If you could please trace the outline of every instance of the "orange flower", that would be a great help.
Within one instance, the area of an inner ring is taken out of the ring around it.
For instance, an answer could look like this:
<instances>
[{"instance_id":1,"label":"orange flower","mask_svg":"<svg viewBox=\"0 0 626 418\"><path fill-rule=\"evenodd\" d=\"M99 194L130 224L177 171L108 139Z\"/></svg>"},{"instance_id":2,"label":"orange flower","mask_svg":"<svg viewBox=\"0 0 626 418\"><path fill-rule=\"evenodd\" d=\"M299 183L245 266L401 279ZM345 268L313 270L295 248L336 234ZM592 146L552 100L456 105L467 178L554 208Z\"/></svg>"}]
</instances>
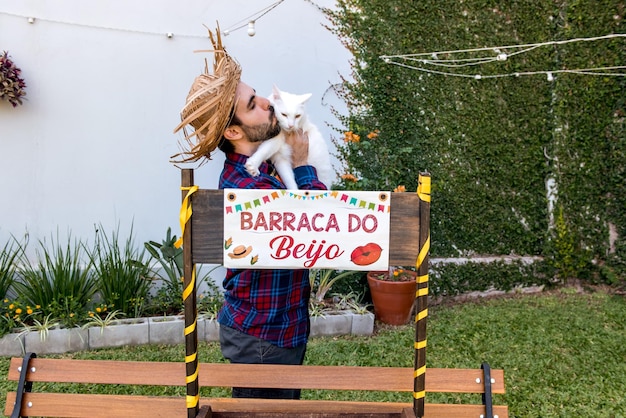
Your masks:
<instances>
[{"instance_id":1,"label":"orange flower","mask_svg":"<svg viewBox=\"0 0 626 418\"><path fill-rule=\"evenodd\" d=\"M392 191L397 192L406 192L406 189L404 185L400 185L398 186Z\"/></svg>"},{"instance_id":2,"label":"orange flower","mask_svg":"<svg viewBox=\"0 0 626 418\"><path fill-rule=\"evenodd\" d=\"M344 141L347 142L351 142L358 143L360 140L360 136L355 134L351 131L347 131L344 135Z\"/></svg>"},{"instance_id":3,"label":"orange flower","mask_svg":"<svg viewBox=\"0 0 626 418\"><path fill-rule=\"evenodd\" d=\"M374 130L376 131L370 132L367 136L367 138L371 140L372 139L374 139L378 137L379 130Z\"/></svg>"},{"instance_id":4,"label":"orange flower","mask_svg":"<svg viewBox=\"0 0 626 418\"><path fill-rule=\"evenodd\" d=\"M341 177L343 180L350 181L355 183L359 180L352 174L345 174L341 175Z\"/></svg>"}]
</instances>

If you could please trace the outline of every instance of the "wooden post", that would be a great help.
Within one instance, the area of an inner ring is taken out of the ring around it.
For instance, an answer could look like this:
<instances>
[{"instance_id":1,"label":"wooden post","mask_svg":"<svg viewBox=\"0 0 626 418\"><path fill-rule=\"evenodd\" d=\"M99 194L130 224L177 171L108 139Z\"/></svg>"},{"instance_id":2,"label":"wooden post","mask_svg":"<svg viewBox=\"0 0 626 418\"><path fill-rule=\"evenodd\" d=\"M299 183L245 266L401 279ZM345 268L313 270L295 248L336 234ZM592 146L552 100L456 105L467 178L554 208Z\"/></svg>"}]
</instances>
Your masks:
<instances>
[{"instance_id":1,"label":"wooden post","mask_svg":"<svg viewBox=\"0 0 626 418\"><path fill-rule=\"evenodd\" d=\"M183 294L184 303L186 364L186 399L188 418L196 418L199 411L199 396L198 363L197 352L198 348L197 325L196 287L195 278L195 265L192 258L192 245L191 222L191 195L194 182L193 169L181 169L181 185L183 205L181 209L181 226L185 225L182 234L184 267ZM188 213L188 217L183 217L184 213Z\"/></svg>"},{"instance_id":2,"label":"wooden post","mask_svg":"<svg viewBox=\"0 0 626 418\"><path fill-rule=\"evenodd\" d=\"M416 310L415 325L415 330L414 393L414 412L416 417L424 417L425 392L426 354L426 323L428 311L428 277L429 265L430 231L429 227L430 221L430 174L420 174L418 181L419 213L419 252L416 264L417 272Z\"/></svg>"}]
</instances>

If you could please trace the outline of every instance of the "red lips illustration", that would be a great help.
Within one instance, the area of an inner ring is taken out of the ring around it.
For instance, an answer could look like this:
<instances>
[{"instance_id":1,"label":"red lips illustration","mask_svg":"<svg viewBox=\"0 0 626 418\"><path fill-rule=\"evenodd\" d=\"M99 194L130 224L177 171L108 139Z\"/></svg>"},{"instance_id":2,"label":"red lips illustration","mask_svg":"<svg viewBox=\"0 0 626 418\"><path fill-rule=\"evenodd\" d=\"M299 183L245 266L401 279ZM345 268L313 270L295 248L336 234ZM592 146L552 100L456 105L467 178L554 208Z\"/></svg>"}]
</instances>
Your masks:
<instances>
[{"instance_id":1,"label":"red lips illustration","mask_svg":"<svg viewBox=\"0 0 626 418\"><path fill-rule=\"evenodd\" d=\"M351 254L351 260L354 264L358 265L363 266L369 265L375 263L380 257L382 252L382 248L378 244L374 243L367 243L369 244L355 248Z\"/></svg>"}]
</instances>

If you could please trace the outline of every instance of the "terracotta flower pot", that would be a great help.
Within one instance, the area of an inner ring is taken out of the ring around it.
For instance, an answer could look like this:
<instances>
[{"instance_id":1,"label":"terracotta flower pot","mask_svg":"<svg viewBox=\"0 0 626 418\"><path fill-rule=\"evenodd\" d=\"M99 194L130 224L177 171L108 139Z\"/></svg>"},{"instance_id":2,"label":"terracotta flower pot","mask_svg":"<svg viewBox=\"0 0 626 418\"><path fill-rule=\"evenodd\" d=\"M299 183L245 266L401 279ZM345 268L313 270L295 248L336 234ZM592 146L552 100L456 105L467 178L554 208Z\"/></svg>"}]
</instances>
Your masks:
<instances>
[{"instance_id":1,"label":"terracotta flower pot","mask_svg":"<svg viewBox=\"0 0 626 418\"><path fill-rule=\"evenodd\" d=\"M387 272L381 272L373 271L368 273L367 277L373 302L375 315L377 319L384 323L392 325L403 325L409 322L413 305L415 300L416 288L416 283L415 279L408 281L395 281L381 280L376 277ZM412 271L405 273L410 273L415 277L416 273Z\"/></svg>"}]
</instances>

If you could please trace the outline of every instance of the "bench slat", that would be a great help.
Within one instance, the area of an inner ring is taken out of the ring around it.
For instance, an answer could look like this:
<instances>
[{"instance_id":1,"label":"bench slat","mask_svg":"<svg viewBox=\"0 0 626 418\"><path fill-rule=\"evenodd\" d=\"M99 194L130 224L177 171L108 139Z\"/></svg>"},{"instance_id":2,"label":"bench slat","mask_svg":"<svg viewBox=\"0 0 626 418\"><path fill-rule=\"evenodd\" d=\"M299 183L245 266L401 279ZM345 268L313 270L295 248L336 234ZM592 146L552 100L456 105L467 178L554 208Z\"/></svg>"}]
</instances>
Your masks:
<instances>
[{"instance_id":1,"label":"bench slat","mask_svg":"<svg viewBox=\"0 0 626 418\"><path fill-rule=\"evenodd\" d=\"M217 363L200 363L199 380L201 387L261 387L341 390L374 390L404 392L413 392L413 370L409 368L386 367L261 365ZM35 358L30 361L36 371L28 375L29 381L53 382L171 386L185 386L185 364L169 362L143 362L99 360L49 359ZM482 370L477 369L428 368L426 374L426 391L434 392L482 393L483 383L476 383L476 379L482 379ZM495 381L492 386L493 393L505 393L503 370L491 370L491 376ZM17 381L19 377L20 358L12 358L7 379Z\"/></svg>"},{"instance_id":2,"label":"bench slat","mask_svg":"<svg viewBox=\"0 0 626 418\"><path fill-rule=\"evenodd\" d=\"M24 411L33 416L51 416L73 418L89 417L98 418L124 417L129 418L150 416L156 418L169 418L181 415L181 411L185 411L185 400L181 398L120 395L100 395L45 393L25 393L24 405L31 401L32 406ZM199 405L210 405L213 418L240 417L245 413L245 417L299 417L319 418L324 416L363 417L400 417L402 409L411 407L410 403L384 403L333 401L282 400L215 398L202 398ZM425 418L475 418L485 413L482 405L463 405L425 404ZM4 415L10 415L15 398L15 392L10 392L7 396L7 404ZM494 406L494 413L501 418L508 418L508 408L504 406Z\"/></svg>"},{"instance_id":3,"label":"bench slat","mask_svg":"<svg viewBox=\"0 0 626 418\"><path fill-rule=\"evenodd\" d=\"M22 413L34 416L72 418L81 418L85 417L98 418L124 417L129 418L142 418L149 417L168 418L184 416L186 409L185 397L161 397L122 395L72 394L62 393L24 393ZM5 415L10 415L16 396L15 392L9 392L7 396L7 403L5 407ZM28 407L28 402L33 405Z\"/></svg>"}]
</instances>

